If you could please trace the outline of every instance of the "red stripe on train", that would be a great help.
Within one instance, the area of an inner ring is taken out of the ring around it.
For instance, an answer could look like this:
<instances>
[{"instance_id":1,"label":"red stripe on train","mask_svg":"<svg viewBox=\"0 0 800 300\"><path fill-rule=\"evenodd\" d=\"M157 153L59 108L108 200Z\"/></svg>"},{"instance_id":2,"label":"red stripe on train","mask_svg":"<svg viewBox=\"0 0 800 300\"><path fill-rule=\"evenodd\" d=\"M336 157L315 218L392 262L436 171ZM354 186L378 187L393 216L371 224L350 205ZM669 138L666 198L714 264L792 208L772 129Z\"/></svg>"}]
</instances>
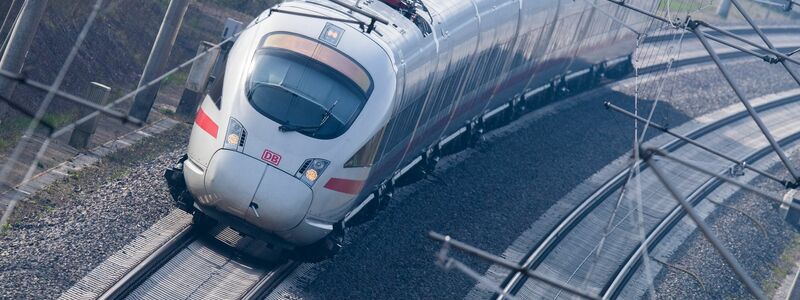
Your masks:
<instances>
[{"instance_id":1,"label":"red stripe on train","mask_svg":"<svg viewBox=\"0 0 800 300\"><path fill-rule=\"evenodd\" d=\"M217 138L218 130L218 125L204 112L202 108L200 108L197 113L196 117L195 122L198 126L212 136L212 137Z\"/></svg>"},{"instance_id":2,"label":"red stripe on train","mask_svg":"<svg viewBox=\"0 0 800 300\"><path fill-rule=\"evenodd\" d=\"M323 186L328 189L347 194L356 195L361 192L364 185L364 181L343 179L337 178L332 178Z\"/></svg>"}]
</instances>

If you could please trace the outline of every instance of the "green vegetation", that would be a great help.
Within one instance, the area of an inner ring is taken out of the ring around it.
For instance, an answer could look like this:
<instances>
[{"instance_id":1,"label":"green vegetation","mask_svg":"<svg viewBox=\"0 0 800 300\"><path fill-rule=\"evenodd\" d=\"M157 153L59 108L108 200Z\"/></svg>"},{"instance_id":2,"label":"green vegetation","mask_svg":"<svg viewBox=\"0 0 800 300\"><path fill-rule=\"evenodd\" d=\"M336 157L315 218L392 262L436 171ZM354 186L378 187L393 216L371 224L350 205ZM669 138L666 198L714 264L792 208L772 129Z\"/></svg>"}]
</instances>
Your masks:
<instances>
[{"instance_id":1,"label":"green vegetation","mask_svg":"<svg viewBox=\"0 0 800 300\"><path fill-rule=\"evenodd\" d=\"M21 136L23 132L29 123L31 119L24 117L14 117L3 120L0 124L0 152L4 153L8 151L11 147L17 143Z\"/></svg>"},{"instance_id":2,"label":"green vegetation","mask_svg":"<svg viewBox=\"0 0 800 300\"><path fill-rule=\"evenodd\" d=\"M180 71L179 71L168 76L163 80L162 85L162 86L175 85L181 86L181 85L185 84L186 81L188 77L189 69L190 68L185 68L184 70Z\"/></svg>"},{"instance_id":3,"label":"green vegetation","mask_svg":"<svg viewBox=\"0 0 800 300\"><path fill-rule=\"evenodd\" d=\"M167 116L172 116L176 113L174 111L168 108L164 107L158 107L157 110L161 113Z\"/></svg>"},{"instance_id":4,"label":"green vegetation","mask_svg":"<svg viewBox=\"0 0 800 300\"><path fill-rule=\"evenodd\" d=\"M661 11L668 9L673 12L685 12L697 10L704 6L704 2L700 1L694 2L690 1L670 0L661 0L658 5L658 10Z\"/></svg>"},{"instance_id":5,"label":"green vegetation","mask_svg":"<svg viewBox=\"0 0 800 300\"><path fill-rule=\"evenodd\" d=\"M800 234L795 234L790 244L787 245L780 257L779 261L773 266L771 278L767 279L763 284L764 292L768 295L774 296L775 293L783 282L783 280L792 273L800 257Z\"/></svg>"},{"instance_id":6,"label":"green vegetation","mask_svg":"<svg viewBox=\"0 0 800 300\"><path fill-rule=\"evenodd\" d=\"M7 153L20 139L32 120L32 118L26 116L16 115L0 121L0 153ZM45 115L42 119L44 123L50 124L57 128L61 127L78 118L78 110L65 111L67 112L52 113ZM43 128L41 124L39 128Z\"/></svg>"}]
</instances>

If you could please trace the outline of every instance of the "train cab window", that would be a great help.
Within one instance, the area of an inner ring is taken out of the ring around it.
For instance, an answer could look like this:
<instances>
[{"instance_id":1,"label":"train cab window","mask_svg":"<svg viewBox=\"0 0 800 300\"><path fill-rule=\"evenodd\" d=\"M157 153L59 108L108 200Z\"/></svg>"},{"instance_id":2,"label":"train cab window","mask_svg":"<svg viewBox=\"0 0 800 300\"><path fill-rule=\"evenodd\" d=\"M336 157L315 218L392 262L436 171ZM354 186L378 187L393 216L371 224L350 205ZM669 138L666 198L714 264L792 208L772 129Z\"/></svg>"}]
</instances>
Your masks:
<instances>
[{"instance_id":1,"label":"train cab window","mask_svg":"<svg viewBox=\"0 0 800 300\"><path fill-rule=\"evenodd\" d=\"M321 139L330 139L335 138L346 132L363 108L373 89L373 82L366 70L353 60L338 51L316 41L295 35L285 34L273 34L265 37L253 60L253 67L247 83L247 99L261 113L281 125L281 131L295 131L310 137Z\"/></svg>"},{"instance_id":2,"label":"train cab window","mask_svg":"<svg viewBox=\"0 0 800 300\"><path fill-rule=\"evenodd\" d=\"M421 0L382 0L380 1L396 10L415 24L420 30L424 37L432 33L432 28L430 22L433 21L431 16L427 8ZM429 21L425 19L424 15L432 19Z\"/></svg>"}]
</instances>

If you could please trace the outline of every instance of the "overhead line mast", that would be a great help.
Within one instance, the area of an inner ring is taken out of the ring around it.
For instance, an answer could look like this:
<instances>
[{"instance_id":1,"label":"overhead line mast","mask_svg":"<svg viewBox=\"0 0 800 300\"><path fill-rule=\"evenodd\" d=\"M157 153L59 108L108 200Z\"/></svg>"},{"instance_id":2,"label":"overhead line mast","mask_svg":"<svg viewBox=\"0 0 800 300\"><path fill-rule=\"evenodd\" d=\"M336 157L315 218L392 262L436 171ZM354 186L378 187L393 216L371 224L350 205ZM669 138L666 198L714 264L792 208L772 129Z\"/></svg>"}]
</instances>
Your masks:
<instances>
[{"instance_id":1,"label":"overhead line mast","mask_svg":"<svg viewBox=\"0 0 800 300\"><path fill-rule=\"evenodd\" d=\"M718 55L708 42L709 38L722 44L758 57L770 63L781 63L794 80L800 85L800 76L788 67L787 61L797 64L800 62L783 53L776 50L774 46L736 0L731 0L735 7L745 18L748 23L768 46L760 45L731 32L700 20L693 20L688 17L684 20L679 19L672 21L637 7L629 5L622 0L606 0L612 3L629 9L665 23L670 24L674 27L689 31L696 35L717 66L725 79L731 87L739 100L744 105L748 112L768 141L792 177L792 182L787 187L797 188L800 184L800 174L787 157L785 152L775 139L769 129L752 106L721 61ZM723 35L747 44L767 53L774 55L774 57L766 56L734 45L703 31L702 27L708 28Z\"/></svg>"}]
</instances>

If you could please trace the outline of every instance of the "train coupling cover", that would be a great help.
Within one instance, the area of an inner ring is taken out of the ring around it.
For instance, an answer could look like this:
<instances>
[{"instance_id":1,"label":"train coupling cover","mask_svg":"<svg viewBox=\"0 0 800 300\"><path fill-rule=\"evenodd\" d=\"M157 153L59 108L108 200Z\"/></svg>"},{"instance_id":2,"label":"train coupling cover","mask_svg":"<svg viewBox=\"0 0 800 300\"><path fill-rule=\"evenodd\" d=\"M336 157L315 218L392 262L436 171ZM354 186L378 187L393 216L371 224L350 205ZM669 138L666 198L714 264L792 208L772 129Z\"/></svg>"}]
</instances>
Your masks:
<instances>
[{"instance_id":1,"label":"train coupling cover","mask_svg":"<svg viewBox=\"0 0 800 300\"><path fill-rule=\"evenodd\" d=\"M184 162L188 159L188 155L184 155L177 163L166 169L164 174L169 190L170 194L175 201L178 208L191 214L194 210L193 203L194 205L194 198L188 190L185 182L183 169L184 167Z\"/></svg>"}]
</instances>

